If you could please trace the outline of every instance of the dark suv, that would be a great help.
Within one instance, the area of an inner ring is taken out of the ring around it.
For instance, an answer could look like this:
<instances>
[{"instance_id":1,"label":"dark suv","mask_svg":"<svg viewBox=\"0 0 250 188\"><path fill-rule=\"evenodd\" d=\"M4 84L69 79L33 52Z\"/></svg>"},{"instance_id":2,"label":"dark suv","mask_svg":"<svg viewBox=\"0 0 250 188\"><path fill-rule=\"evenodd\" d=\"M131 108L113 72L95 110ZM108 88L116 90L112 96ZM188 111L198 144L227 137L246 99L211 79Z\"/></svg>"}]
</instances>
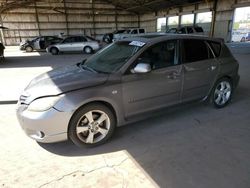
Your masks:
<instances>
[{"instance_id":1,"label":"dark suv","mask_svg":"<svg viewBox=\"0 0 250 188\"><path fill-rule=\"evenodd\" d=\"M116 127L134 121L139 117L151 115L153 111L194 100L209 100L216 108L222 108L229 103L239 80L238 70L239 65L222 40L188 35L146 35L139 38L128 38L114 43L87 59L75 65L63 67L59 69L48 72L33 79L22 94L18 103L17 115L20 123L25 132L32 138L40 142L56 142L71 139L76 145L96 145L104 142L111 137Z\"/></svg>"}]
</instances>

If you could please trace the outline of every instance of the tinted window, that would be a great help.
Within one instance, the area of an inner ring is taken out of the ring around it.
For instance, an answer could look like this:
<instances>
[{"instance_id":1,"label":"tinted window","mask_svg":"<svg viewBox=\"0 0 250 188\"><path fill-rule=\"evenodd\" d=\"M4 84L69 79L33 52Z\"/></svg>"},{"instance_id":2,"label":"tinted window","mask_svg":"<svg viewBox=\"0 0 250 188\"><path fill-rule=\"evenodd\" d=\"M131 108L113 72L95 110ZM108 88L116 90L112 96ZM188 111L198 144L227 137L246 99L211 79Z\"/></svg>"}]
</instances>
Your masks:
<instances>
[{"instance_id":1,"label":"tinted window","mask_svg":"<svg viewBox=\"0 0 250 188\"><path fill-rule=\"evenodd\" d=\"M187 27L187 32L189 33L193 33L193 28L191 27Z\"/></svg>"},{"instance_id":2,"label":"tinted window","mask_svg":"<svg viewBox=\"0 0 250 188\"><path fill-rule=\"evenodd\" d=\"M82 36L78 36L80 37L77 37L77 42L86 42L88 40L84 37Z\"/></svg>"},{"instance_id":3,"label":"tinted window","mask_svg":"<svg viewBox=\"0 0 250 188\"><path fill-rule=\"evenodd\" d=\"M208 41L208 42L214 53L217 58L220 54L221 48L221 44L217 42Z\"/></svg>"},{"instance_id":4,"label":"tinted window","mask_svg":"<svg viewBox=\"0 0 250 188\"><path fill-rule=\"evenodd\" d=\"M181 28L178 33L185 34L186 34L186 29L185 28Z\"/></svg>"},{"instance_id":5,"label":"tinted window","mask_svg":"<svg viewBox=\"0 0 250 188\"><path fill-rule=\"evenodd\" d=\"M137 34L139 32L136 30L134 30L130 33L133 34Z\"/></svg>"},{"instance_id":6,"label":"tinted window","mask_svg":"<svg viewBox=\"0 0 250 188\"><path fill-rule=\"evenodd\" d=\"M145 30L143 29L139 29L139 33L145 33Z\"/></svg>"},{"instance_id":7,"label":"tinted window","mask_svg":"<svg viewBox=\"0 0 250 188\"><path fill-rule=\"evenodd\" d=\"M185 39L184 41L183 39L183 62L186 63L199 61L204 60L209 58L208 49L208 48L205 42L202 40Z\"/></svg>"},{"instance_id":8,"label":"tinted window","mask_svg":"<svg viewBox=\"0 0 250 188\"><path fill-rule=\"evenodd\" d=\"M175 56L176 58L177 41L165 41L167 42L162 42L155 45L146 50L139 58L138 61L145 63L149 63L150 64L152 69L158 69L166 67L173 65L177 64L176 63Z\"/></svg>"},{"instance_id":9,"label":"tinted window","mask_svg":"<svg viewBox=\"0 0 250 188\"><path fill-rule=\"evenodd\" d=\"M63 43L70 43L75 42L75 37L68 37L70 38L66 38Z\"/></svg>"},{"instance_id":10,"label":"tinted window","mask_svg":"<svg viewBox=\"0 0 250 188\"><path fill-rule=\"evenodd\" d=\"M196 32L204 32L202 28L200 27L196 27L194 28Z\"/></svg>"}]
</instances>

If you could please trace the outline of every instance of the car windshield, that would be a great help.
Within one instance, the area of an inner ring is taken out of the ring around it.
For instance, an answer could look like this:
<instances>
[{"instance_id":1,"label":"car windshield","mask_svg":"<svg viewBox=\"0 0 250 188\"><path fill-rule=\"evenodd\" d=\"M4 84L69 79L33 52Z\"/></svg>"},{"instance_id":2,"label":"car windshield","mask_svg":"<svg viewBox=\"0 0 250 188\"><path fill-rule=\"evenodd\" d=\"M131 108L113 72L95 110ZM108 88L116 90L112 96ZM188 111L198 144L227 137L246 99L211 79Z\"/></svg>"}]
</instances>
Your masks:
<instances>
[{"instance_id":1,"label":"car windshield","mask_svg":"<svg viewBox=\"0 0 250 188\"><path fill-rule=\"evenodd\" d=\"M84 67L94 70L97 72L106 73L110 73L115 72L121 68L127 61L145 45L145 43L138 41L121 41L114 43L109 46L98 52L94 55L92 56L84 62Z\"/></svg>"}]
</instances>

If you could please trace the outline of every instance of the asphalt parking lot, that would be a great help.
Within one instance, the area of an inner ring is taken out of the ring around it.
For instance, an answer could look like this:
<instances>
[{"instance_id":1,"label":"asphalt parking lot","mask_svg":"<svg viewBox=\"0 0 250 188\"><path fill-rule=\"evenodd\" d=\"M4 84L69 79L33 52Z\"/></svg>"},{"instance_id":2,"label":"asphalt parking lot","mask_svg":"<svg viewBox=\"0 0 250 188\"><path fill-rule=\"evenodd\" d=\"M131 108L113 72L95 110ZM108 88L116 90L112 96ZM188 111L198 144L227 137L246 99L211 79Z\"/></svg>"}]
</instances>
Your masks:
<instances>
[{"instance_id":1,"label":"asphalt parking lot","mask_svg":"<svg viewBox=\"0 0 250 188\"><path fill-rule=\"evenodd\" d=\"M179 108L172 109L152 118L119 128L111 141L98 147L92 148L77 148L70 141L52 144L39 144L27 137L19 126L15 114L15 102L22 90L34 76L57 67L76 63L87 57L82 54L65 54L54 56L44 53L33 52L29 54L20 52L16 47L8 47L6 51L6 62L0 65L0 123L1 127L0 132L0 187L67 187L71 186L78 187L144 187L189 188L249 188L250 184L250 81L250 48L243 47L233 44L232 49L240 65L240 72L241 80L230 105L222 109L215 109L211 105L200 103L187 104Z\"/></svg>"}]
</instances>

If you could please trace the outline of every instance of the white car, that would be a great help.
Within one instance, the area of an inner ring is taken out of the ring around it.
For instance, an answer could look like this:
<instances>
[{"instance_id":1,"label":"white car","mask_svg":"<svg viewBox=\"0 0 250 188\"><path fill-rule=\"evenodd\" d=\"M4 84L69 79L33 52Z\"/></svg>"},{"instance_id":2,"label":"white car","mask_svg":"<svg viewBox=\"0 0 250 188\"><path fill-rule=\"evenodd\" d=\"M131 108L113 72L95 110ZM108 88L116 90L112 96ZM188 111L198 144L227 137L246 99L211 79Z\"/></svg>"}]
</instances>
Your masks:
<instances>
[{"instance_id":1,"label":"white car","mask_svg":"<svg viewBox=\"0 0 250 188\"><path fill-rule=\"evenodd\" d=\"M92 53L97 50L100 49L100 45L98 41L88 36L71 36L67 37L60 43L53 45L51 45L48 47L46 49L47 52L52 54L55 55L59 54L61 52L83 52L88 54Z\"/></svg>"}]
</instances>

